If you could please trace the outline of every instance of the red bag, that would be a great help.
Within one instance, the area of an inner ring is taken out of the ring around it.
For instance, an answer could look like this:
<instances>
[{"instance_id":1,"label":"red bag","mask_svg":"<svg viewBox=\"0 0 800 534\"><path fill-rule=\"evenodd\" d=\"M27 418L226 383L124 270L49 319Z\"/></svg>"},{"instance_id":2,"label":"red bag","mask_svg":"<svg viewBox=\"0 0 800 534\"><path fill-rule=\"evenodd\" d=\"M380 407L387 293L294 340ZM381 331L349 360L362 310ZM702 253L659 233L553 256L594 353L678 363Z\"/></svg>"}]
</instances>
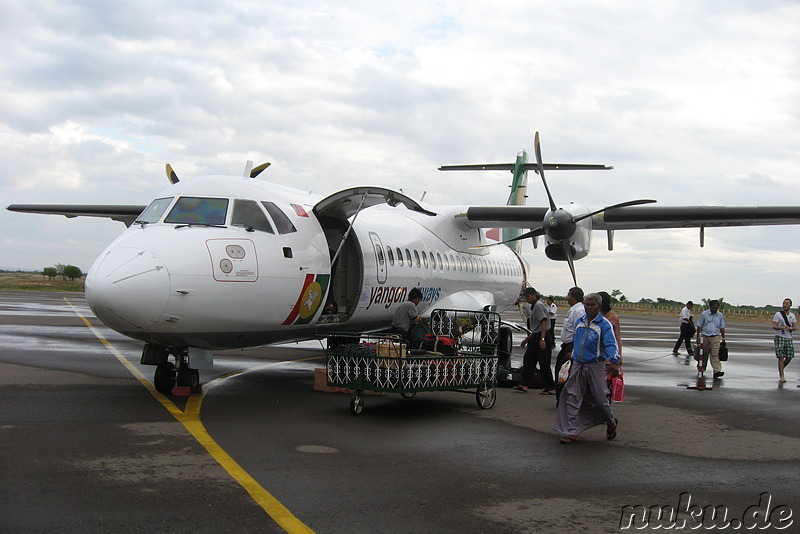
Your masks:
<instances>
[{"instance_id":1,"label":"red bag","mask_svg":"<svg viewBox=\"0 0 800 534\"><path fill-rule=\"evenodd\" d=\"M453 338L446 336L437 336L433 334L428 334L424 336L419 348L427 351L438 352L445 356L456 356L456 342Z\"/></svg>"},{"instance_id":2,"label":"red bag","mask_svg":"<svg viewBox=\"0 0 800 534\"><path fill-rule=\"evenodd\" d=\"M610 392L611 394L611 401L616 402L622 402L624 399L624 384L623 375L621 372L620 374L611 378Z\"/></svg>"}]
</instances>

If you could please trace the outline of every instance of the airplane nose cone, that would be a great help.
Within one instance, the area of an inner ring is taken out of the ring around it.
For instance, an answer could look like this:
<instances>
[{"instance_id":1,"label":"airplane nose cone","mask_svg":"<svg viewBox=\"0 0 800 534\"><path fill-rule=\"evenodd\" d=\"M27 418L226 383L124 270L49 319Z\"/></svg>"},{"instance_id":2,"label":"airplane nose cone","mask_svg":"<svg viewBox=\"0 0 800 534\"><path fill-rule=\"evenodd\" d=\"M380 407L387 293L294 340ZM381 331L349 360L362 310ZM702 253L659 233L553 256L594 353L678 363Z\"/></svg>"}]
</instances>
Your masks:
<instances>
[{"instance_id":1,"label":"airplane nose cone","mask_svg":"<svg viewBox=\"0 0 800 534\"><path fill-rule=\"evenodd\" d=\"M135 248L113 248L97 261L88 272L85 287L86 300L96 316L109 327L120 332L129 332L137 330L145 330L158 321L165 309L169 298L170 283L169 274L163 262L151 252Z\"/></svg>"}]
</instances>

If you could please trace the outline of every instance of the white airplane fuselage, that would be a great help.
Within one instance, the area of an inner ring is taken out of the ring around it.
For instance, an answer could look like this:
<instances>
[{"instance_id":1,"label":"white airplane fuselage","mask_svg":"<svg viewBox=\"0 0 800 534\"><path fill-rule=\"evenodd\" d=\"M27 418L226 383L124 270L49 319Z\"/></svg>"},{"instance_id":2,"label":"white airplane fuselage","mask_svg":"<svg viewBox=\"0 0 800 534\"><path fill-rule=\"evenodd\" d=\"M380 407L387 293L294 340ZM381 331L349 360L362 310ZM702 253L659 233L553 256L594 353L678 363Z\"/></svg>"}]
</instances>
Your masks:
<instances>
[{"instance_id":1,"label":"white airplane fuselage","mask_svg":"<svg viewBox=\"0 0 800 534\"><path fill-rule=\"evenodd\" d=\"M312 210L322 197L256 179L219 176L183 180L165 189L140 217L149 221L134 223L101 253L86 276L86 298L95 315L111 328L127 336L164 347L192 347L214 350L312 338L330 331L356 332L388 328L398 305L406 300L412 287L423 291L422 309L445 308L479 310L488 305L506 306L513 304L525 282L525 265L509 247L469 248L486 243L484 232L462 224L465 206L435 206L435 216L410 210L403 206L375 205L347 218L318 215ZM323 314L328 293L336 306L335 313ZM266 225L250 224L250 216L268 221ZM148 211L159 203L154 215Z\"/></svg>"}]
</instances>

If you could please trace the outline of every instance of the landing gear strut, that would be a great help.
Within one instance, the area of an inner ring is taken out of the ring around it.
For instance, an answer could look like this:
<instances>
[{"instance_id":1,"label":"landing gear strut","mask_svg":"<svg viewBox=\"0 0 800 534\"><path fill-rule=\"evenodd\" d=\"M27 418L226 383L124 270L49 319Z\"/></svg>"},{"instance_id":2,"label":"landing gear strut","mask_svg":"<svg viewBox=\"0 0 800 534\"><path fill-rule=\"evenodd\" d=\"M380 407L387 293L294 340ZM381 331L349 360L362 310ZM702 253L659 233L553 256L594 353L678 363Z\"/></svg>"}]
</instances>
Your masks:
<instances>
[{"instance_id":1,"label":"landing gear strut","mask_svg":"<svg viewBox=\"0 0 800 534\"><path fill-rule=\"evenodd\" d=\"M153 381L154 387L159 393L186 396L203 391L200 384L199 371L190 367L188 350L182 349L173 353L175 364L168 361L170 355L166 348L147 344L144 349L142 359L143 364L156 365Z\"/></svg>"}]
</instances>

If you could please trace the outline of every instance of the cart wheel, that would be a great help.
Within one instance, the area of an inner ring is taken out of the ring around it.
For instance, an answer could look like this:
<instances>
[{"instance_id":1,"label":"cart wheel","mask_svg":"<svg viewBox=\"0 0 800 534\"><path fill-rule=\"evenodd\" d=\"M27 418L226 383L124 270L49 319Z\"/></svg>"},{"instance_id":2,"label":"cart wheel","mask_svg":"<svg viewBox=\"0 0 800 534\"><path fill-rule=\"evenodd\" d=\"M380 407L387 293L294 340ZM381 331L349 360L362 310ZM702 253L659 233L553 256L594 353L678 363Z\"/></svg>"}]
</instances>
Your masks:
<instances>
[{"instance_id":1,"label":"cart wheel","mask_svg":"<svg viewBox=\"0 0 800 534\"><path fill-rule=\"evenodd\" d=\"M359 415L363 411L364 403L364 391L356 391L351 398L350 405L351 413L354 415Z\"/></svg>"},{"instance_id":2,"label":"cart wheel","mask_svg":"<svg viewBox=\"0 0 800 534\"><path fill-rule=\"evenodd\" d=\"M492 408L496 400L496 391L494 385L488 382L478 386L476 393L476 400L480 409L488 409Z\"/></svg>"},{"instance_id":3,"label":"cart wheel","mask_svg":"<svg viewBox=\"0 0 800 534\"><path fill-rule=\"evenodd\" d=\"M401 396L404 398L413 398L416 394L416 392L401 392Z\"/></svg>"}]
</instances>

